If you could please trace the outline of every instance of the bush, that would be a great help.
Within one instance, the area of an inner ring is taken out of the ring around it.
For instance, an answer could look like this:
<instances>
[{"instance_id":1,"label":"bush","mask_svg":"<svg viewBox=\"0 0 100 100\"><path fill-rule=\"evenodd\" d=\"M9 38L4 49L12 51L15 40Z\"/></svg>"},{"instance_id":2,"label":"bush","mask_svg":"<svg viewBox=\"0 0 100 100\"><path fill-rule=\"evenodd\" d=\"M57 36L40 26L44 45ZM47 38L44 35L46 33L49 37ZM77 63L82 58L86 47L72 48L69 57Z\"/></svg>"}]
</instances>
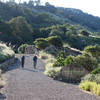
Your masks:
<instances>
[{"instance_id":1,"label":"bush","mask_svg":"<svg viewBox=\"0 0 100 100\"><path fill-rule=\"evenodd\" d=\"M69 64L69 65L71 64L75 65L73 64L83 66L86 70L90 72L96 68L97 68L98 64L96 59L91 56L87 55L89 56L82 54L84 55L79 55L75 57L73 56L69 56L64 60L64 64L65 66Z\"/></svg>"},{"instance_id":2,"label":"bush","mask_svg":"<svg viewBox=\"0 0 100 100\"><path fill-rule=\"evenodd\" d=\"M6 46L6 44L2 43L0 43L0 63L3 62L8 59L14 56L15 53L14 52L11 48Z\"/></svg>"},{"instance_id":3,"label":"bush","mask_svg":"<svg viewBox=\"0 0 100 100\"><path fill-rule=\"evenodd\" d=\"M47 38L48 43L57 47L62 47L63 45L61 38L58 36L52 36Z\"/></svg>"},{"instance_id":4,"label":"bush","mask_svg":"<svg viewBox=\"0 0 100 100\"><path fill-rule=\"evenodd\" d=\"M34 41L34 42L37 48L40 49L45 49L48 45L49 47L48 41L46 39L42 38L39 38Z\"/></svg>"},{"instance_id":5,"label":"bush","mask_svg":"<svg viewBox=\"0 0 100 100\"><path fill-rule=\"evenodd\" d=\"M100 66L98 67L91 72L91 74L100 74Z\"/></svg>"},{"instance_id":6,"label":"bush","mask_svg":"<svg viewBox=\"0 0 100 100\"><path fill-rule=\"evenodd\" d=\"M98 67L98 64L96 59L91 56L82 55L78 55L75 60L76 63L84 67L87 71L91 72L93 70Z\"/></svg>"},{"instance_id":7,"label":"bush","mask_svg":"<svg viewBox=\"0 0 100 100\"><path fill-rule=\"evenodd\" d=\"M96 46L87 46L84 50L84 52L86 52L92 55L92 56L97 58L98 60L100 56L100 46L98 45L94 45Z\"/></svg>"},{"instance_id":8,"label":"bush","mask_svg":"<svg viewBox=\"0 0 100 100\"><path fill-rule=\"evenodd\" d=\"M56 62L52 65L55 67L65 66L64 65L65 55L63 51L61 51L60 53L59 51L58 57L57 55Z\"/></svg>"},{"instance_id":9,"label":"bush","mask_svg":"<svg viewBox=\"0 0 100 100\"><path fill-rule=\"evenodd\" d=\"M29 45L27 44L22 44L18 49L18 53L25 53L25 47Z\"/></svg>"},{"instance_id":10,"label":"bush","mask_svg":"<svg viewBox=\"0 0 100 100\"><path fill-rule=\"evenodd\" d=\"M73 56L69 56L64 60L64 64L65 66L70 64L74 64L75 62L75 57Z\"/></svg>"},{"instance_id":11,"label":"bush","mask_svg":"<svg viewBox=\"0 0 100 100\"><path fill-rule=\"evenodd\" d=\"M44 73L46 73L44 74L55 79L57 76L58 78L59 72L60 74L61 67L48 67L45 71Z\"/></svg>"},{"instance_id":12,"label":"bush","mask_svg":"<svg viewBox=\"0 0 100 100\"><path fill-rule=\"evenodd\" d=\"M85 83L81 83L79 87L84 90L92 92L92 93L97 95L100 96L100 84L98 84L95 82L83 82Z\"/></svg>"},{"instance_id":13,"label":"bush","mask_svg":"<svg viewBox=\"0 0 100 100\"><path fill-rule=\"evenodd\" d=\"M82 82L90 81L91 82L95 82L100 84L100 74L94 74L96 75L92 74L90 74L86 75L86 76L82 78Z\"/></svg>"}]
</instances>

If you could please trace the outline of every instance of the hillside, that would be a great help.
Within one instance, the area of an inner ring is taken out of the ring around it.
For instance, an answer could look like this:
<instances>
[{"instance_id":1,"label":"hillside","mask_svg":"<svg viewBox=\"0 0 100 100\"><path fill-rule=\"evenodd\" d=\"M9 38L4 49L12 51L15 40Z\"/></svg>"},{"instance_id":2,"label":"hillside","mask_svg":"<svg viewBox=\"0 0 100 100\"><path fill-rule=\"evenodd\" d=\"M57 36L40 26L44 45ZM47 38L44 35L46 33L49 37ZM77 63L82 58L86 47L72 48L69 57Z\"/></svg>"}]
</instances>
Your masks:
<instances>
[{"instance_id":1,"label":"hillside","mask_svg":"<svg viewBox=\"0 0 100 100\"><path fill-rule=\"evenodd\" d=\"M8 21L12 18L19 16L21 16L25 17L28 22L33 25L38 25L42 23L42 24L46 24L47 25L42 25L39 27L46 26L47 26L48 23L49 27L51 25L64 23L68 22L70 23L79 24L93 31L100 31L100 18L98 17L93 16L89 14L85 13L78 9L71 8L55 7L54 6L49 4L50 5L42 6L30 6L30 4L24 5L26 4L19 4L21 5L16 4L6 3L7 4L1 3L0 4L0 18L4 20Z\"/></svg>"},{"instance_id":2,"label":"hillside","mask_svg":"<svg viewBox=\"0 0 100 100\"><path fill-rule=\"evenodd\" d=\"M70 45L72 47L79 49L83 49L84 47L88 45L92 45L99 44L100 42L100 38L92 37L90 36L93 35L99 35L100 29L100 18L91 15L83 12L81 10L70 8L54 7L53 5L47 4L44 6L31 6L33 5L22 3L24 4L9 3L11 2L5 3L1 3L0 1L0 32L2 32L2 34L0 34L0 40L6 42L11 42L11 44L19 46L20 45L23 43L27 43L32 44L35 39L40 38L46 38L50 36L54 36L55 35L60 36L63 41L63 43ZM85 36L81 36L84 35L85 33Z\"/></svg>"}]
</instances>

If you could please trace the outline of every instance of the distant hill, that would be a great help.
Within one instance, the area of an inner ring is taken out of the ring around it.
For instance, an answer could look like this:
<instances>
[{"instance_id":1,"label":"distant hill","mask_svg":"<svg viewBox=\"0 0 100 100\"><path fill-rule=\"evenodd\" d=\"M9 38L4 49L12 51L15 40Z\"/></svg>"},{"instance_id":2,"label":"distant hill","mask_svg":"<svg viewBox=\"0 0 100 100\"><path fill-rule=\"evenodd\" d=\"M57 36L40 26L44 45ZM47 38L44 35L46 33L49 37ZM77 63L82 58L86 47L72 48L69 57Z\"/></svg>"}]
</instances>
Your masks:
<instances>
[{"instance_id":1,"label":"distant hill","mask_svg":"<svg viewBox=\"0 0 100 100\"><path fill-rule=\"evenodd\" d=\"M68 22L74 24L78 24L83 26L91 31L100 31L100 18L83 12L81 10L72 8L55 7L53 5L39 6L31 6L27 4L28 5L24 4L20 4L20 5L13 3L14 4L10 3L3 4L5 3L0 3L0 18L6 21L8 21L12 18L19 16L21 16L25 17L28 22L29 23L33 25L33 26L44 27L53 25L58 24L60 24Z\"/></svg>"}]
</instances>

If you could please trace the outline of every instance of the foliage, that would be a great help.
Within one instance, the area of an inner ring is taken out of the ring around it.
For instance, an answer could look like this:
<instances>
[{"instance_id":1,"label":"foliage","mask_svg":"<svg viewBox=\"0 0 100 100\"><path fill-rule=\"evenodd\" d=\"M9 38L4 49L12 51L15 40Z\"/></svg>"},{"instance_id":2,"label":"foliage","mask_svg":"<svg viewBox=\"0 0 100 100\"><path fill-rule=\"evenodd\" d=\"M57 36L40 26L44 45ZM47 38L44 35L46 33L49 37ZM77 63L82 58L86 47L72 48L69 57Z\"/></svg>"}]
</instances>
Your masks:
<instances>
[{"instance_id":1,"label":"foliage","mask_svg":"<svg viewBox=\"0 0 100 100\"><path fill-rule=\"evenodd\" d=\"M18 53L25 53L25 47L29 45L27 44L22 44L18 49Z\"/></svg>"},{"instance_id":2,"label":"foliage","mask_svg":"<svg viewBox=\"0 0 100 100\"><path fill-rule=\"evenodd\" d=\"M91 56L80 55L76 57L76 61L79 65L83 66L86 70L91 71L99 66L98 65L98 64L96 59Z\"/></svg>"},{"instance_id":3,"label":"foliage","mask_svg":"<svg viewBox=\"0 0 100 100\"><path fill-rule=\"evenodd\" d=\"M65 55L63 51L60 51L56 59L56 62L52 65L55 67L59 67L64 66L64 63Z\"/></svg>"},{"instance_id":4,"label":"foliage","mask_svg":"<svg viewBox=\"0 0 100 100\"><path fill-rule=\"evenodd\" d=\"M91 74L100 74L100 64L99 67L98 67L91 72Z\"/></svg>"},{"instance_id":5,"label":"foliage","mask_svg":"<svg viewBox=\"0 0 100 100\"><path fill-rule=\"evenodd\" d=\"M8 59L14 56L15 53L14 52L11 48L6 46L6 44L2 43L0 43L0 63L3 62Z\"/></svg>"},{"instance_id":6,"label":"foliage","mask_svg":"<svg viewBox=\"0 0 100 100\"><path fill-rule=\"evenodd\" d=\"M73 56L68 56L64 61L64 66L72 64L76 63L75 62L75 57Z\"/></svg>"},{"instance_id":7,"label":"foliage","mask_svg":"<svg viewBox=\"0 0 100 100\"><path fill-rule=\"evenodd\" d=\"M33 30L31 26L31 25L28 24L24 17L19 16L19 17L14 18L9 21L9 23L13 31L14 32L12 32L15 37L19 39L22 43L27 42L29 42L31 40L32 42L32 34Z\"/></svg>"},{"instance_id":8,"label":"foliage","mask_svg":"<svg viewBox=\"0 0 100 100\"><path fill-rule=\"evenodd\" d=\"M47 40L43 38L39 38L34 41L34 42L37 48L42 49L44 49L49 45Z\"/></svg>"},{"instance_id":9,"label":"foliage","mask_svg":"<svg viewBox=\"0 0 100 100\"><path fill-rule=\"evenodd\" d=\"M57 36L52 36L47 38L48 43L57 47L62 47L63 45L61 38Z\"/></svg>"},{"instance_id":10,"label":"foliage","mask_svg":"<svg viewBox=\"0 0 100 100\"><path fill-rule=\"evenodd\" d=\"M86 76L82 78L82 82L91 81L91 82L95 82L100 84L100 74L90 74L86 75Z\"/></svg>"},{"instance_id":11,"label":"foliage","mask_svg":"<svg viewBox=\"0 0 100 100\"><path fill-rule=\"evenodd\" d=\"M89 46L85 47L84 52L86 52L92 55L92 56L97 58L98 60L100 57L100 46L98 45L94 45L96 46Z\"/></svg>"},{"instance_id":12,"label":"foliage","mask_svg":"<svg viewBox=\"0 0 100 100\"><path fill-rule=\"evenodd\" d=\"M99 97L100 95L100 84L98 84L95 82L87 82L89 81L81 83L79 87L84 90L91 92L94 94L98 95Z\"/></svg>"},{"instance_id":13,"label":"foliage","mask_svg":"<svg viewBox=\"0 0 100 100\"><path fill-rule=\"evenodd\" d=\"M96 59L91 56L83 54L81 55L79 55L75 57L73 56L69 56L64 60L64 64L65 66L69 64L69 65L71 64L75 65L73 64L77 65L76 64L83 67L88 71L90 72L91 71L98 67L98 64Z\"/></svg>"},{"instance_id":14,"label":"foliage","mask_svg":"<svg viewBox=\"0 0 100 100\"><path fill-rule=\"evenodd\" d=\"M61 69L61 67L48 67L44 73L46 73L44 74L55 79L59 74Z\"/></svg>"}]
</instances>

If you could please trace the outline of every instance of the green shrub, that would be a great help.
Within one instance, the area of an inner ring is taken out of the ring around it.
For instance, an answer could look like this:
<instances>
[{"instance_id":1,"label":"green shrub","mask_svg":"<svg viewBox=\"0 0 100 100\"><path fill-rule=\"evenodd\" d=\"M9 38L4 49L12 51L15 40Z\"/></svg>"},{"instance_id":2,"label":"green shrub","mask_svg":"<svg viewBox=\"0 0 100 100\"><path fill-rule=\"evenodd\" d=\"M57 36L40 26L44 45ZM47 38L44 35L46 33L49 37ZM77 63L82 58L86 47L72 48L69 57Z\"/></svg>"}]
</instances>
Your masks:
<instances>
[{"instance_id":1,"label":"green shrub","mask_svg":"<svg viewBox=\"0 0 100 100\"><path fill-rule=\"evenodd\" d=\"M75 57L73 56L69 56L64 60L64 64L65 66L70 64L74 64L75 62Z\"/></svg>"},{"instance_id":2,"label":"green shrub","mask_svg":"<svg viewBox=\"0 0 100 100\"><path fill-rule=\"evenodd\" d=\"M48 41L44 38L39 38L34 41L34 42L37 48L41 49L45 49L48 45L49 47Z\"/></svg>"},{"instance_id":3,"label":"green shrub","mask_svg":"<svg viewBox=\"0 0 100 100\"><path fill-rule=\"evenodd\" d=\"M82 82L91 81L91 82L95 82L100 84L100 74L90 74L86 75L86 76L82 78Z\"/></svg>"},{"instance_id":4,"label":"green shrub","mask_svg":"<svg viewBox=\"0 0 100 100\"><path fill-rule=\"evenodd\" d=\"M100 46L98 45L94 45L96 46L87 46L84 50L84 52L86 52L92 55L92 56L97 58L98 60L100 57Z\"/></svg>"},{"instance_id":5,"label":"green shrub","mask_svg":"<svg viewBox=\"0 0 100 100\"><path fill-rule=\"evenodd\" d=\"M98 67L98 64L96 59L91 56L81 55L77 55L79 56L75 57L75 63L76 63L84 67L87 71L91 72L93 70Z\"/></svg>"},{"instance_id":6,"label":"green shrub","mask_svg":"<svg viewBox=\"0 0 100 100\"><path fill-rule=\"evenodd\" d=\"M65 55L63 51L61 51L60 53L59 51L58 57L57 55L56 62L52 65L55 67L65 66L64 65Z\"/></svg>"},{"instance_id":7,"label":"green shrub","mask_svg":"<svg viewBox=\"0 0 100 100\"><path fill-rule=\"evenodd\" d=\"M91 56L87 55L89 56L85 55L79 55L75 57L73 56L69 56L64 60L64 64L65 66L69 64L71 64L75 65L73 64L83 66L86 70L90 72L96 68L97 68L98 64L96 59Z\"/></svg>"},{"instance_id":8,"label":"green shrub","mask_svg":"<svg viewBox=\"0 0 100 100\"><path fill-rule=\"evenodd\" d=\"M58 36L52 36L47 38L48 43L57 47L62 47L63 45L61 38Z\"/></svg>"},{"instance_id":9,"label":"green shrub","mask_svg":"<svg viewBox=\"0 0 100 100\"><path fill-rule=\"evenodd\" d=\"M98 67L91 72L91 74L100 74L100 66Z\"/></svg>"},{"instance_id":10,"label":"green shrub","mask_svg":"<svg viewBox=\"0 0 100 100\"><path fill-rule=\"evenodd\" d=\"M22 44L18 49L18 53L25 53L25 47L29 45L27 44Z\"/></svg>"},{"instance_id":11,"label":"green shrub","mask_svg":"<svg viewBox=\"0 0 100 100\"><path fill-rule=\"evenodd\" d=\"M92 93L97 95L100 96L100 84L98 84L95 82L84 82L82 83L81 83L79 87L84 90L92 92Z\"/></svg>"}]
</instances>

